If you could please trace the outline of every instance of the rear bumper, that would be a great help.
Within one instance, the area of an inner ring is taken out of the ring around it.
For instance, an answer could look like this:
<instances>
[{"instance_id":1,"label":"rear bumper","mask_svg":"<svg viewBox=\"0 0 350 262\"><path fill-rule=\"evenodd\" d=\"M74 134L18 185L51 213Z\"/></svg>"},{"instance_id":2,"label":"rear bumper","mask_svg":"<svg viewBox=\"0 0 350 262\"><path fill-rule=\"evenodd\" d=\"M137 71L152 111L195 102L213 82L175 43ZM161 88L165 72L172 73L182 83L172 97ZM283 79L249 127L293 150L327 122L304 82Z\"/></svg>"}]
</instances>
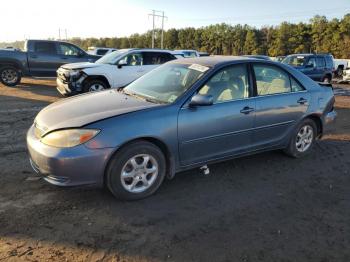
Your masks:
<instances>
[{"instance_id":1,"label":"rear bumper","mask_svg":"<svg viewBox=\"0 0 350 262\"><path fill-rule=\"evenodd\" d=\"M60 186L71 186L95 184L99 186L103 186L103 180L105 168L110 157L114 151L114 148L90 149L83 145L70 148L57 148L45 145L40 140L35 137L33 127L32 125L27 134L27 145L29 153L31 165L34 171L42 175L46 181L52 184Z\"/></svg>"}]
</instances>

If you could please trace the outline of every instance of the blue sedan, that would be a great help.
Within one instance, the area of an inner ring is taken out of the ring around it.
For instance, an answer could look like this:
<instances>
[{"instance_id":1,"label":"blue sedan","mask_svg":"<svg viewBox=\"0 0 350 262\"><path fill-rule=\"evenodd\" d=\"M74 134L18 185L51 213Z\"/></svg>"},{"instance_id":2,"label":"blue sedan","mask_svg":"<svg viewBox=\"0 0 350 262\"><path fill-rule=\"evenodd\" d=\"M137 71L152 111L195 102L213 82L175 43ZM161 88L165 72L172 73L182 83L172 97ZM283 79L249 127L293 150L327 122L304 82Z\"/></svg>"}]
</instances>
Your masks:
<instances>
[{"instance_id":1,"label":"blue sedan","mask_svg":"<svg viewBox=\"0 0 350 262\"><path fill-rule=\"evenodd\" d=\"M33 169L42 175L49 183L61 186L95 184L108 187L115 196L121 199L134 200L149 196L157 190L165 178L172 178L178 172L237 157L272 150L282 149L290 156L298 158L310 153L315 140L319 138L331 128L336 116L334 109L334 95L331 87L320 85L290 66L265 60L242 57L204 57L176 60L163 65L140 78L123 89L112 89L65 99L50 105L42 110L37 116L27 135L27 144Z\"/></svg>"}]
</instances>

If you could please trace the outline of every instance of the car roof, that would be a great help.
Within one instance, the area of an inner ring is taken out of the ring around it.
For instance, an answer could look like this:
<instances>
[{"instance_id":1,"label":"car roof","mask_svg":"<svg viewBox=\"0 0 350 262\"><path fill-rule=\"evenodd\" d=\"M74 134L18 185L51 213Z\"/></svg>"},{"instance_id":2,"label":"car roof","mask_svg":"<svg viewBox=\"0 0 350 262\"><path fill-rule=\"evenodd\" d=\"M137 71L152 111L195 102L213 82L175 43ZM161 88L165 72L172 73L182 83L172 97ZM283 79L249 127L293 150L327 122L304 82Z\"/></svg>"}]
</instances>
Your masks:
<instances>
[{"instance_id":1,"label":"car roof","mask_svg":"<svg viewBox=\"0 0 350 262\"><path fill-rule=\"evenodd\" d=\"M225 64L231 62L253 61L257 61L262 62L262 61L267 62L272 62L268 60L264 60L256 58L251 57L235 56L207 56L205 57L199 57L180 59L171 61L170 63L194 64L197 64L205 66L212 67L222 64Z\"/></svg>"}]
</instances>

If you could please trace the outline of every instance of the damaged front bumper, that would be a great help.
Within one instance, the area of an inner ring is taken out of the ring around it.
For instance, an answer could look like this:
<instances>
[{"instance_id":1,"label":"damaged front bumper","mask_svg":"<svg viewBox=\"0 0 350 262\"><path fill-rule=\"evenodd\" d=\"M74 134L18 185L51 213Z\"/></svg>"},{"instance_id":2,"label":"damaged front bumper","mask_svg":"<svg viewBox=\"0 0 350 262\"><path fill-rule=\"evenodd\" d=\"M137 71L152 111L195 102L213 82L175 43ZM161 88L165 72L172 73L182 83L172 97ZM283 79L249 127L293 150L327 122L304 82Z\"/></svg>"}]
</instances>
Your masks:
<instances>
[{"instance_id":1,"label":"damaged front bumper","mask_svg":"<svg viewBox=\"0 0 350 262\"><path fill-rule=\"evenodd\" d=\"M57 85L57 89L61 94L65 96L74 95L83 92L83 84L84 80L88 77L82 72L71 76L69 71L64 71L60 68L57 72L57 77L56 81Z\"/></svg>"}]
</instances>

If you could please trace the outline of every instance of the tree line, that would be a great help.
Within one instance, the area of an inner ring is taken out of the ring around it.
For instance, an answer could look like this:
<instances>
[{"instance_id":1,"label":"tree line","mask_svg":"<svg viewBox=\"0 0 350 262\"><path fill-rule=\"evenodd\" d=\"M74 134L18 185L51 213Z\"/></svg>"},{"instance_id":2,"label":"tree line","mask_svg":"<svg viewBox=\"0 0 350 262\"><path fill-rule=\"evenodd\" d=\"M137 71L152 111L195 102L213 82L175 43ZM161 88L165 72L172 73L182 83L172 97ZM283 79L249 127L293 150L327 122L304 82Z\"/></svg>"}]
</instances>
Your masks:
<instances>
[{"instance_id":1,"label":"tree line","mask_svg":"<svg viewBox=\"0 0 350 262\"><path fill-rule=\"evenodd\" d=\"M211 25L199 28L190 27L179 29L170 29L164 32L164 47L168 49L194 49L216 55L228 55L259 54L271 56L279 56L297 53L308 53L312 52L319 53L323 52L332 53L335 58L350 58L350 14L346 14L343 18L339 19L336 18L329 20L324 16L315 16L308 22L292 23L284 22L276 26L264 26L260 28L240 24L232 25L224 23ZM74 37L68 40L68 41L86 49L91 46L122 48L150 48L152 43L152 32L149 31L143 34L133 34L128 37L98 38L84 38ZM0 43L0 47L11 46L21 48L23 45L23 41L18 41L13 43ZM161 33L158 29L155 33L155 47L160 47L160 37Z\"/></svg>"}]
</instances>

